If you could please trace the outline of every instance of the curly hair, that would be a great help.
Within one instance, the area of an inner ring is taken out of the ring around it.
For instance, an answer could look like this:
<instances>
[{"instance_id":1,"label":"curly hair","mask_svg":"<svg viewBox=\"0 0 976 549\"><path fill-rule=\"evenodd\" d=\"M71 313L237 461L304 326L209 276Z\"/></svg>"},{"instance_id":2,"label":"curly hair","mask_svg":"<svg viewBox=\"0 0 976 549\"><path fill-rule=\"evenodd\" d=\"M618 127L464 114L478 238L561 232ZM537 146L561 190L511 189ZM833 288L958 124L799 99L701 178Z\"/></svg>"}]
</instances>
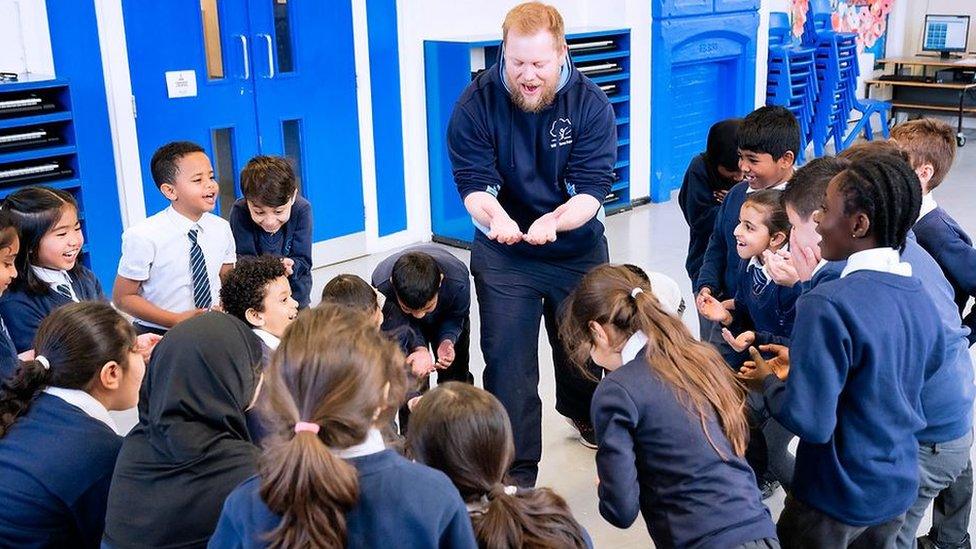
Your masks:
<instances>
[{"instance_id":1,"label":"curly hair","mask_svg":"<svg viewBox=\"0 0 976 549\"><path fill-rule=\"evenodd\" d=\"M253 309L259 312L263 312L263 301L267 294L269 284L277 278L288 276L280 258L269 255L254 257L246 257L239 259L236 265L223 282L220 292L221 303L226 312L250 325L245 316L246 310Z\"/></svg>"}]
</instances>

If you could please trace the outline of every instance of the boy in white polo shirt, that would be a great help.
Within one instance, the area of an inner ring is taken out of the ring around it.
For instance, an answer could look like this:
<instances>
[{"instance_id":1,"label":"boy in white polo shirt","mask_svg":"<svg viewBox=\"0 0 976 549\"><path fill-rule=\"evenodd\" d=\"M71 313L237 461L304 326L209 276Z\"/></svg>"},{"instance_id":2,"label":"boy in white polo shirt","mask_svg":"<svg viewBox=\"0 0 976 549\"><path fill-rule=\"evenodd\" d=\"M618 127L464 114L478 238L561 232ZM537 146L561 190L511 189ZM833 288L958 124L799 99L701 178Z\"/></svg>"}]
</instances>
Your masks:
<instances>
[{"instance_id":1,"label":"boy in white polo shirt","mask_svg":"<svg viewBox=\"0 0 976 549\"><path fill-rule=\"evenodd\" d=\"M219 189L210 160L200 146L191 142L170 142L157 150L151 160L152 178L170 204L166 209L127 229L123 234L122 253L113 292L113 300L119 308L135 317L135 326L140 333L162 333L181 321L205 312L218 304L222 276L232 268L235 261L235 242L228 222L210 213L215 207Z\"/></svg>"}]
</instances>

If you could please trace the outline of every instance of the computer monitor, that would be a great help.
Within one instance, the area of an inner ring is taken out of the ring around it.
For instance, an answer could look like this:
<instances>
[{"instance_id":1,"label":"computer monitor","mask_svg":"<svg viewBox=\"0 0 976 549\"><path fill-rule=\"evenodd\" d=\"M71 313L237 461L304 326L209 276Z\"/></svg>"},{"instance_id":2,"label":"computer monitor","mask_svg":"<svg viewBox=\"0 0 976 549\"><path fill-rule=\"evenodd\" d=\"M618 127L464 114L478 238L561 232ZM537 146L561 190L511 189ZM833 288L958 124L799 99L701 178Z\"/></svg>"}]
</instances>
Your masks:
<instances>
[{"instance_id":1,"label":"computer monitor","mask_svg":"<svg viewBox=\"0 0 976 549\"><path fill-rule=\"evenodd\" d=\"M939 52L943 58L948 58L952 52L965 52L968 40L970 17L966 15L940 15L926 14L922 47L923 51Z\"/></svg>"}]
</instances>

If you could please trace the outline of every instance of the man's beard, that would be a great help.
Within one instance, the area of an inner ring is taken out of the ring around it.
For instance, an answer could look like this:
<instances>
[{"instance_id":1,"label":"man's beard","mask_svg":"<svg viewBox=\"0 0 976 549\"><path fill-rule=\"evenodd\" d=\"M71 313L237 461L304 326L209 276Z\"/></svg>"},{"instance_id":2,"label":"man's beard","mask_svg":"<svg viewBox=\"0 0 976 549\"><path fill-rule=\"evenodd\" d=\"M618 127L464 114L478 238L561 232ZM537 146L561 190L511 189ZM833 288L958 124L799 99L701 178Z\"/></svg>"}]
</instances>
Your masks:
<instances>
[{"instance_id":1,"label":"man's beard","mask_svg":"<svg viewBox=\"0 0 976 549\"><path fill-rule=\"evenodd\" d=\"M530 103L522 93L521 86L517 83L509 79L510 96L514 104L521 110L528 113L537 113L547 108L553 103L556 93L556 88L555 84L543 83L542 90L537 103Z\"/></svg>"}]
</instances>

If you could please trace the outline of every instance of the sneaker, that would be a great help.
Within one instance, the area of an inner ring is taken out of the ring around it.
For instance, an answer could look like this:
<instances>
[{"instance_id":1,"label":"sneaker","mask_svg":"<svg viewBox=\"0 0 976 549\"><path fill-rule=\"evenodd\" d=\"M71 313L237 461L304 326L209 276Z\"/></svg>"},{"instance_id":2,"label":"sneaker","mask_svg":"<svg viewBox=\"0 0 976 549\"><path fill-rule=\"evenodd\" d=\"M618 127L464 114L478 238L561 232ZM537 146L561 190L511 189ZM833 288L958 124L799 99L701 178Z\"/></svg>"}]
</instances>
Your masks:
<instances>
[{"instance_id":1,"label":"sneaker","mask_svg":"<svg viewBox=\"0 0 976 549\"><path fill-rule=\"evenodd\" d=\"M565 420L579 432L578 440L582 446L592 449L597 449L598 447L595 436L595 432L593 426L589 421L570 418L564 416Z\"/></svg>"},{"instance_id":2,"label":"sneaker","mask_svg":"<svg viewBox=\"0 0 976 549\"><path fill-rule=\"evenodd\" d=\"M761 496L762 500L766 500L773 496L776 491L780 486L779 482L775 480L765 480L761 482L759 487L761 492Z\"/></svg>"}]
</instances>

